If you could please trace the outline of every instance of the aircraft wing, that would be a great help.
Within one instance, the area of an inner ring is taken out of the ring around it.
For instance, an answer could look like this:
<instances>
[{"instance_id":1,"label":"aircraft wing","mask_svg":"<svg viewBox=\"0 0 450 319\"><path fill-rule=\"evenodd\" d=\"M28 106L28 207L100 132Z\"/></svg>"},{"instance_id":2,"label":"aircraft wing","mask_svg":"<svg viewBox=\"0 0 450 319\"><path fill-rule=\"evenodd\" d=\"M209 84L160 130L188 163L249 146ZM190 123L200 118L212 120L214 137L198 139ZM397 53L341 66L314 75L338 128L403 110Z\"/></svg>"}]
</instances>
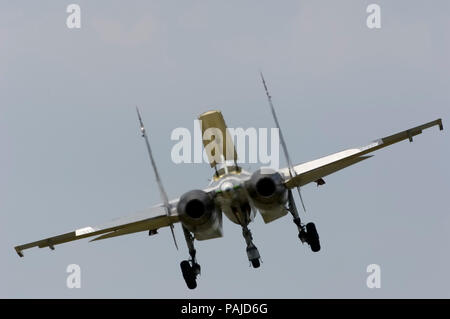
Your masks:
<instances>
[{"instance_id":1,"label":"aircraft wing","mask_svg":"<svg viewBox=\"0 0 450 319\"><path fill-rule=\"evenodd\" d=\"M175 208L177 200L170 202L172 209L170 216L167 216L167 211L164 205L160 204L129 216L119 218L99 226L90 226L81 228L71 232L56 236L47 238L37 241L15 247L16 252L23 258L23 250L35 247L43 248L48 247L53 250L55 245L89 237L101 235L90 241L98 240L144 231L155 231L160 228L168 226L171 224L179 221L178 215Z\"/></svg>"},{"instance_id":2,"label":"aircraft wing","mask_svg":"<svg viewBox=\"0 0 450 319\"><path fill-rule=\"evenodd\" d=\"M421 134L423 130L435 126L439 126L439 130L443 130L443 126L441 118L436 120L383 138L376 140L367 145L357 148L349 149L333 154L308 162L293 166L297 175L291 178L289 172L289 168L284 168L279 171L285 177L287 188L292 188L305 185L311 182L317 182L319 186L323 181L320 181L321 178L335 172L369 158L373 156L367 154L377 150L407 139L412 142L414 136Z\"/></svg>"}]
</instances>

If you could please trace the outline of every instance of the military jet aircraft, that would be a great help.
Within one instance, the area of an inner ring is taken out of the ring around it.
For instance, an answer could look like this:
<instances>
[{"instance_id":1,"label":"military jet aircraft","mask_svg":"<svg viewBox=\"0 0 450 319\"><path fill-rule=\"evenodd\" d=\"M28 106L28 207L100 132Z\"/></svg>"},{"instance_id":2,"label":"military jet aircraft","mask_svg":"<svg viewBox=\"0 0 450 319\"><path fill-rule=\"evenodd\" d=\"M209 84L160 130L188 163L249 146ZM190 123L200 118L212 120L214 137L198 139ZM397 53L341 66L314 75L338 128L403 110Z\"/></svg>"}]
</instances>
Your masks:
<instances>
[{"instance_id":1,"label":"military jet aircraft","mask_svg":"<svg viewBox=\"0 0 450 319\"><path fill-rule=\"evenodd\" d=\"M205 240L222 237L222 220L223 214L234 223L242 227L242 233L246 243L246 250L249 261L254 268L260 267L260 255L248 226L259 212L265 223L269 223L290 213L298 231L298 236L302 243L307 243L313 252L318 252L321 247L318 233L314 223L302 224L293 195L293 189L297 189L304 210L303 200L301 196L300 187L315 182L318 186L325 184L324 177L342 169L372 157L369 153L407 139L412 142L414 136L421 134L423 130L435 126L443 130L442 120L438 119L374 141L364 146L349 149L298 165L293 165L289 156L282 132L279 131L280 141L288 166L278 170L266 169L262 168L252 173L245 171L238 165L236 153L221 111L209 111L200 115L203 133L210 128L219 130L225 143L218 138L208 141L203 141L205 147L208 142L217 143L219 154L208 153L210 164L215 171L210 184L203 190L190 190L177 199L169 200L162 183L154 160L146 131L139 110L137 110L141 133L144 138L161 197L162 203L131 216L117 219L100 226L88 226L71 232L22 245L15 247L16 252L23 258L23 251L36 246L40 248L48 247L53 250L56 245L88 237L95 236L94 241L145 231L154 236L160 228L170 227L176 248L178 248L174 233L174 223L180 222L189 251L190 258L181 262L181 271L189 289L197 288L197 277L200 273L200 266L197 261L194 240ZM263 85L276 126L281 129L264 78L261 73Z\"/></svg>"}]
</instances>

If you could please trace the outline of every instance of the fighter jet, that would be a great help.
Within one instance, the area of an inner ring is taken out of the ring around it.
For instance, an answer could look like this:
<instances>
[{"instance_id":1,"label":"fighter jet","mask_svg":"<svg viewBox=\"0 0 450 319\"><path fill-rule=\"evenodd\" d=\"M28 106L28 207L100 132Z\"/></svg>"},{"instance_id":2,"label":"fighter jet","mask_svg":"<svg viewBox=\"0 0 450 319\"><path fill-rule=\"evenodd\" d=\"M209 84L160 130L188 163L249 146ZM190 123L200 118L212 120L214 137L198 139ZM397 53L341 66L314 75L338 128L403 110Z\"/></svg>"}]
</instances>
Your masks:
<instances>
[{"instance_id":1,"label":"fighter jet","mask_svg":"<svg viewBox=\"0 0 450 319\"><path fill-rule=\"evenodd\" d=\"M317 227L312 222L305 224L300 219L293 193L296 188L304 210L303 200L301 196L300 187L314 182L319 186L325 184L324 178L333 173L365 160L373 156L367 154L407 139L412 142L414 136L421 134L423 130L436 126L443 130L442 120L438 119L373 141L364 146L347 149L318 159L296 165L292 164L287 148L264 77L260 74L275 125L279 130L280 143L288 166L278 170L261 168L252 173L246 171L238 165L236 151L221 112L216 110L205 112L199 116L203 133L210 128L221 132L209 141L203 140L204 146L214 142L216 152L207 153L214 174L209 185L203 189L190 190L177 198L169 200L160 178L140 112L137 108L140 131L145 142L161 197L162 203L133 215L117 219L103 225L84 227L71 232L22 245L14 247L21 258L24 250L34 247L54 249L56 245L88 237L96 236L91 242L144 231L153 237L162 227L170 227L175 245L178 249L174 231L174 223L180 223L189 252L190 258L181 262L181 271L188 288L193 289L197 287L197 277L201 271L193 242L223 237L222 219L224 215L231 221L241 227L246 246L246 251L249 262L254 268L260 267L260 255L248 226L259 212L265 223L269 223L291 213L300 241L307 244L313 252L318 252L321 248Z\"/></svg>"}]
</instances>

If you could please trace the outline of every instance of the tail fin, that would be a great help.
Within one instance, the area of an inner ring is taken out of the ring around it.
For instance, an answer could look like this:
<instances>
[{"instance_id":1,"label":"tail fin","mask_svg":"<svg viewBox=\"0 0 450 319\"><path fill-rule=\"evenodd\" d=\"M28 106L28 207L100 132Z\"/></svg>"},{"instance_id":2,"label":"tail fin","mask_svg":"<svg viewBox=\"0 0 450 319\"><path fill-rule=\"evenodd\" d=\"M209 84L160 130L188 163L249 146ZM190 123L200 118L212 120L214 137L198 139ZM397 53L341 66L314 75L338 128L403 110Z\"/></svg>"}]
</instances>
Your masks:
<instances>
[{"instance_id":1,"label":"tail fin","mask_svg":"<svg viewBox=\"0 0 450 319\"><path fill-rule=\"evenodd\" d=\"M157 183L160 193L161 198L163 201L163 203L167 210L167 216L170 216L171 212L171 206L169 202L167 194L164 188L157 169L156 164L154 160L152 152L144 125L138 108L136 106L136 109L140 125L140 129L142 134L142 136L145 140L149 156L152 166ZM174 231L174 227L172 223L168 226L170 226L171 231L175 246L178 251L178 247Z\"/></svg>"},{"instance_id":2,"label":"tail fin","mask_svg":"<svg viewBox=\"0 0 450 319\"><path fill-rule=\"evenodd\" d=\"M274 121L279 131L280 141L289 169L289 173L291 178L295 177L298 175L297 174L293 168L293 166L289 156L287 148L281 129L277 116L275 112L275 109L273 104L271 95L270 95L263 75L261 71L260 73L261 79L263 84L268 101ZM302 195L301 196L301 191L299 186L298 185L297 189L303 209L306 214L306 210Z\"/></svg>"}]
</instances>

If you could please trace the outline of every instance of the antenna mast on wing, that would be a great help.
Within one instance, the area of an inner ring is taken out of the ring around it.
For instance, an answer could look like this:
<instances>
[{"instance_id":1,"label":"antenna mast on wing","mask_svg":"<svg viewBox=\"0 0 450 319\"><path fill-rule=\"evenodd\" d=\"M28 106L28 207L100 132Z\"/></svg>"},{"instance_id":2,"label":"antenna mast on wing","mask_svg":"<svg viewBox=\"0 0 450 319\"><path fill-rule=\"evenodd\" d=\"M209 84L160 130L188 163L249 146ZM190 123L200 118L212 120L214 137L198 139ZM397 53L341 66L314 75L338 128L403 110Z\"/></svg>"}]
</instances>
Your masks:
<instances>
[{"instance_id":1,"label":"antenna mast on wing","mask_svg":"<svg viewBox=\"0 0 450 319\"><path fill-rule=\"evenodd\" d=\"M136 107L138 117L140 124L140 129L142 136L145 140L147 149L151 163L157 183L162 201L167 210L167 216L170 217L171 211L171 206L169 202L167 194L164 188L154 160L146 131L139 111L138 107ZM170 222L169 226L170 226L171 231L175 246L178 250L177 242L175 236L173 223Z\"/></svg>"},{"instance_id":2,"label":"antenna mast on wing","mask_svg":"<svg viewBox=\"0 0 450 319\"><path fill-rule=\"evenodd\" d=\"M280 140L286 160L288 165L290 177L292 178L297 176L297 174L293 167L292 163L290 159L285 141L278 120L272 100L272 99L270 95L263 75L261 71L260 73L262 81L266 94L271 111L273 117L276 125L279 131L280 139ZM306 210L301 193L300 188L301 187L297 186L298 193L300 198L303 209L306 213Z\"/></svg>"}]
</instances>

